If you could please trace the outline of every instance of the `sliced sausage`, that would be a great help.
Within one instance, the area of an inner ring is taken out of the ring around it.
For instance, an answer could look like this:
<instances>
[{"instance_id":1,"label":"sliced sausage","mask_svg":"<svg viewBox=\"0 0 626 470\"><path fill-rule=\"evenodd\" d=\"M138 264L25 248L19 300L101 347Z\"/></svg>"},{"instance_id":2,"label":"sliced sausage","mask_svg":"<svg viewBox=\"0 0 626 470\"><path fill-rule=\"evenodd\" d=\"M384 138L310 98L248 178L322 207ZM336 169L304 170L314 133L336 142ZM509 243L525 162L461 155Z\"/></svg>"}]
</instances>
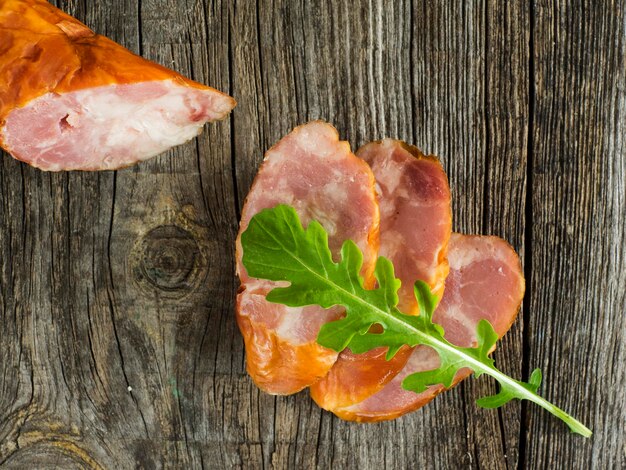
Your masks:
<instances>
[{"instance_id":1,"label":"sliced sausage","mask_svg":"<svg viewBox=\"0 0 626 470\"><path fill-rule=\"evenodd\" d=\"M484 318L491 323L499 337L503 336L514 322L523 297L525 284L519 258L511 246L501 238L486 236L469 236L453 234L450 241L448 257L451 272L446 280L445 291L432 320L444 327L446 339L456 345L466 347L475 345L477 323ZM343 419L362 421L377 421L393 419L422 407L445 389L440 385L430 387L427 391L419 394L402 389L402 380L410 374L439 367L439 357L433 349L425 346L418 346L413 351L403 368L381 390L360 402L332 411ZM468 376L472 371L463 368L457 375L455 383Z\"/></svg>"},{"instance_id":2,"label":"sliced sausage","mask_svg":"<svg viewBox=\"0 0 626 470\"><path fill-rule=\"evenodd\" d=\"M245 231L252 216L263 209L286 203L294 207L305 225L312 220L320 222L328 233L330 249L337 258L342 242L352 239L365 255L362 274L370 287L373 282L373 272L378 246L379 213L374 188L374 177L368 165L351 153L349 143L339 141L337 132L331 125L316 121L297 128L268 151L245 202L237 245L237 269L242 285L237 301L237 320L245 341L248 372L259 387L269 393L280 394L294 393L310 385L326 374L337 358L337 353L318 345L316 340L320 327L328 321L339 318L344 312L339 308L325 310L316 306L293 308L267 302L264 296L278 284L249 277L242 263L241 233Z\"/></svg>"},{"instance_id":3,"label":"sliced sausage","mask_svg":"<svg viewBox=\"0 0 626 470\"><path fill-rule=\"evenodd\" d=\"M413 292L413 283L418 280L426 281L437 295L441 295L448 270L447 246L451 231L450 191L446 175L440 163L436 158L424 155L420 150L401 141L387 139L382 141L370 143L358 150L357 155L369 164L375 174L381 214L379 255L387 257L394 263L396 275L402 282L399 292L399 309L406 313L416 315L418 308ZM328 375L311 387L311 395L321 407L333 411L361 401L377 392L401 370L411 354L411 348L403 347L390 362L385 360L386 348L377 348L364 354L357 355L348 350L343 351Z\"/></svg>"}]
</instances>

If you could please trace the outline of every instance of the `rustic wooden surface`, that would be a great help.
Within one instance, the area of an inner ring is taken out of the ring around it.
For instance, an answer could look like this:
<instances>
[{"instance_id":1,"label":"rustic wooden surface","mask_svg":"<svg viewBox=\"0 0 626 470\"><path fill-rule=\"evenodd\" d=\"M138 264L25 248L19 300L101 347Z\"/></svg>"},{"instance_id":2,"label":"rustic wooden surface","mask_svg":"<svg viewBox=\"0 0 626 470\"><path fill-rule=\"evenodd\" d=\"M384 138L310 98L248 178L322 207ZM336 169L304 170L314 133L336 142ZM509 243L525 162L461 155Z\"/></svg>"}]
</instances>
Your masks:
<instances>
[{"instance_id":1,"label":"rustic wooden surface","mask_svg":"<svg viewBox=\"0 0 626 470\"><path fill-rule=\"evenodd\" d=\"M4 156L0 163L0 468L16 468L457 468L626 468L626 1L448 1L168 0L59 1L60 7L133 50L234 95L240 102L230 120L210 125L198 140L138 166L118 172L46 174ZM296 125L317 117L333 122L353 147L386 136L404 139L440 156L452 182L456 231L494 233L509 239L523 258L528 284L523 313L494 356L508 373L527 378L530 368L542 367L546 381L541 392L594 429L591 440L571 435L564 425L536 407L513 403L498 411L480 410L472 402L495 387L488 379L467 381L420 411L393 422L370 425L348 424L317 408L306 394L274 398L258 391L246 375L243 344L233 317L234 277L233 247L240 207L265 150Z\"/></svg>"}]
</instances>

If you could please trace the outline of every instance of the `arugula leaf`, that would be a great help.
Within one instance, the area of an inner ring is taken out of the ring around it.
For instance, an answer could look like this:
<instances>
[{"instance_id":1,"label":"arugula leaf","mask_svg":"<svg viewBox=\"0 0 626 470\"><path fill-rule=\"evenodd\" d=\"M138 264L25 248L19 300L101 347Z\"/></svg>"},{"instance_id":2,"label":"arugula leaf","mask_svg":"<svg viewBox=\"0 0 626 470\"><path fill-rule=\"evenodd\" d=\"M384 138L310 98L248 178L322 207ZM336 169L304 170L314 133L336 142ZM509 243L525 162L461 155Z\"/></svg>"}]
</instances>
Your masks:
<instances>
[{"instance_id":1,"label":"arugula leaf","mask_svg":"<svg viewBox=\"0 0 626 470\"><path fill-rule=\"evenodd\" d=\"M318 304L325 309L339 304L347 310L344 318L323 325L317 339L319 344L339 352L348 347L355 353L362 353L377 347L388 347L387 360L391 359L403 345L413 346L424 345L431 347L440 355L440 366L436 369L412 374L405 378L402 385L405 389L421 393L430 386L441 384L450 388L459 369L469 368L478 376L483 374L491 376L500 383L499 394L477 400L479 407L498 408L513 399L528 400L534 402L565 422L573 432L589 437L592 432L581 423L537 394L541 379L539 368L532 373L528 383L511 378L497 369L489 356L498 338L490 323L482 319L477 326L477 347L460 347L446 341L442 327L431 320L438 301L424 282L416 281L414 290L420 309L420 316L407 315L397 310L399 281L395 276L392 263L382 256L378 259L375 270L378 288L365 290L360 274L363 258L359 248L350 240L345 241L341 250L341 261L334 262L328 246L327 232L315 220L304 229L295 210L291 206L279 205L274 208L261 211L252 218L248 228L242 235L243 263L250 276L273 281L288 281L290 286L274 288L267 296L268 301L295 307ZM372 325L380 325L376 332L372 330Z\"/></svg>"}]
</instances>

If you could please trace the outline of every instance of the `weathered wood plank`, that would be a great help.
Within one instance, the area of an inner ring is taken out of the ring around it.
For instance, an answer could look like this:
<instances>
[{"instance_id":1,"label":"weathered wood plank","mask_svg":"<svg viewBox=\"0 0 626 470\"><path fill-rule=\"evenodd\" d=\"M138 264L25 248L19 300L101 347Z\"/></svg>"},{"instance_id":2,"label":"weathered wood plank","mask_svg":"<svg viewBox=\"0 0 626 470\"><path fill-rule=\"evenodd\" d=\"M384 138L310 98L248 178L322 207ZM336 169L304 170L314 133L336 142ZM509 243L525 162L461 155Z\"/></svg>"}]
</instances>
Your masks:
<instances>
[{"instance_id":1,"label":"weathered wood plank","mask_svg":"<svg viewBox=\"0 0 626 470\"><path fill-rule=\"evenodd\" d=\"M626 351L624 347L626 328L626 285L624 249L626 245L626 211L624 182L626 178L625 114L626 110L626 4L622 2L538 2L534 6L534 42L535 92L532 143L532 274L528 339L531 365L541 367L547 379L544 394L586 422L596 433L590 441L571 438L557 421L545 419L545 414L534 408L528 408L527 450L526 463L551 462L552 468L624 468L626 464L626 444L623 431L626 427Z\"/></svg>"},{"instance_id":2,"label":"weathered wood plank","mask_svg":"<svg viewBox=\"0 0 626 470\"><path fill-rule=\"evenodd\" d=\"M503 236L513 244L521 255L523 249L526 143L525 117L527 112L527 50L525 5L521 2L490 2L480 4L471 2L466 6L441 6L437 8L425 8L426 18L414 19L418 42L414 54L414 69L411 73L415 89L416 141L428 151L441 155L448 172L453 193L454 229L466 233L485 233ZM476 409L473 399L493 392L493 384L486 381L465 381L456 392L460 401L451 404L460 414L441 423L446 427L466 429L466 433L458 432L457 440L458 453L465 449L463 457L442 465L443 469L461 464L483 468L517 467L518 458L519 408L514 405L497 412ZM506 336L496 355L496 359L504 358L504 369L518 377L521 370L521 324ZM435 443L429 443L433 460L445 450ZM431 28L421 25L438 25Z\"/></svg>"},{"instance_id":3,"label":"weathered wood plank","mask_svg":"<svg viewBox=\"0 0 626 470\"><path fill-rule=\"evenodd\" d=\"M511 243L523 260L529 249L525 239L525 226L530 223L526 218L525 209L527 202L527 181L529 90L529 9L526 2L511 2L491 1L485 7L486 49L485 116L486 120L485 135L486 160L481 233L498 235ZM521 404L517 402L510 403L497 411L498 427L484 429L482 425L484 413L492 414L490 410L478 410L472 400L467 404L474 412L479 445L485 447L481 442L498 440L492 432L500 431L500 440L495 444L504 457L497 466L504 468L520 468L520 436L523 431L520 419ZM498 366L513 377L522 377L523 367L523 342L524 324L522 311L517 321L501 342L494 356ZM497 468L492 462L493 457L484 451L479 454L483 460L480 464L480 468ZM490 387L480 387L473 397L484 396L490 392ZM526 276L530 270L524 261Z\"/></svg>"},{"instance_id":4,"label":"weathered wood plank","mask_svg":"<svg viewBox=\"0 0 626 470\"><path fill-rule=\"evenodd\" d=\"M13 383L22 391L13 404L4 393L0 401L2 410L8 405L18 409L3 422L1 460L10 468L58 466L65 467L109 467L113 465L132 465L133 456L119 451L119 447L108 443L105 436L124 433L131 438L138 430L133 403L128 395L121 371L121 359L113 347L115 334L106 294L108 290L107 251L112 202L111 193L115 176L111 174L44 174L3 157L3 195L11 194L2 213L4 237L2 262L10 269L10 277L3 276L3 293L13 293L3 312L4 318L10 318L22 328L18 337L9 337L1 343L9 349L19 348L19 360L10 364L22 372ZM111 35L136 50L136 42L129 41L129 30L136 36L137 22L125 28L109 7L100 4L103 8L87 8L83 5L62 5L69 11L78 15L94 28L107 24ZM12 185L21 188L21 192L6 192ZM17 244L22 248L7 252L6 247Z\"/></svg>"},{"instance_id":5,"label":"weathered wood plank","mask_svg":"<svg viewBox=\"0 0 626 470\"><path fill-rule=\"evenodd\" d=\"M12 295L17 318L24 326L24 357L29 358L14 393L24 399L8 408L11 418L3 432L1 461L14 468L62 465L155 468L169 465L195 467L203 462L198 442L208 449L209 436L222 436L216 419L210 419L218 408L209 409L209 391L213 389L218 343L234 358L239 347L238 365L243 362L241 340L236 336L231 313L235 284L231 251L236 227L228 122L213 126L194 143L184 146L141 166L115 173L46 175L3 158L3 177L24 185L14 200L6 200L5 227L18 224L3 247L24 238L24 268L3 278L20 286L36 285L23 294ZM202 3L128 3L103 2L74 10L71 5L61 5L98 31L105 32L128 47L184 73L228 91L228 22L217 32L194 19L207 13ZM3 259L5 270L16 270L11 257ZM12 400L2 395L2 411ZM3 185L3 196L12 187Z\"/></svg>"}]
</instances>

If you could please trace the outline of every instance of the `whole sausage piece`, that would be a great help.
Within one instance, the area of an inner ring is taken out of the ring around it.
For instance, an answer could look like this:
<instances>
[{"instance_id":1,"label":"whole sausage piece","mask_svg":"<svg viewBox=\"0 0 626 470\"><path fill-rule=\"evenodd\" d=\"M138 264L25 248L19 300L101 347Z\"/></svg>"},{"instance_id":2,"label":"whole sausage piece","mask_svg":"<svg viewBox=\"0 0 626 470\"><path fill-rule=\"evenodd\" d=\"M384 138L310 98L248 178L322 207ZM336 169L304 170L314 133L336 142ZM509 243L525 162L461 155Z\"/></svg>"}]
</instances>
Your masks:
<instances>
[{"instance_id":1,"label":"whole sausage piece","mask_svg":"<svg viewBox=\"0 0 626 470\"><path fill-rule=\"evenodd\" d=\"M206 122L224 118L236 104L233 98L214 89L192 81L169 69L144 59L105 37L96 34L83 24L43 0L0 0L0 145L14 157L31 165L47 171L118 169L155 156L198 135Z\"/></svg>"}]
</instances>

